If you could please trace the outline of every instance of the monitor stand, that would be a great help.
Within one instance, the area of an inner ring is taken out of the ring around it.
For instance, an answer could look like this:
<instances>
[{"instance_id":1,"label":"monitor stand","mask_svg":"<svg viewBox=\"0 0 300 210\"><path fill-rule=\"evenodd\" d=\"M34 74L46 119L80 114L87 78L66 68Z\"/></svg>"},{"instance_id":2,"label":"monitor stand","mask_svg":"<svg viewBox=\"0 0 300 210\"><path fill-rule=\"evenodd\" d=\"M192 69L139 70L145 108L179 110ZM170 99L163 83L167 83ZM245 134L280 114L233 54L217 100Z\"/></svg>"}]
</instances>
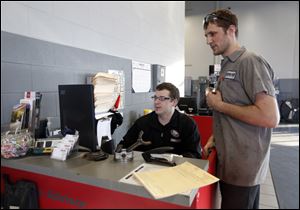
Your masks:
<instances>
[{"instance_id":1,"label":"monitor stand","mask_svg":"<svg viewBox=\"0 0 300 210\"><path fill-rule=\"evenodd\" d=\"M88 160L97 161L104 160L108 158L110 156L101 149L95 152L87 152L86 155L85 153L83 157Z\"/></svg>"}]
</instances>

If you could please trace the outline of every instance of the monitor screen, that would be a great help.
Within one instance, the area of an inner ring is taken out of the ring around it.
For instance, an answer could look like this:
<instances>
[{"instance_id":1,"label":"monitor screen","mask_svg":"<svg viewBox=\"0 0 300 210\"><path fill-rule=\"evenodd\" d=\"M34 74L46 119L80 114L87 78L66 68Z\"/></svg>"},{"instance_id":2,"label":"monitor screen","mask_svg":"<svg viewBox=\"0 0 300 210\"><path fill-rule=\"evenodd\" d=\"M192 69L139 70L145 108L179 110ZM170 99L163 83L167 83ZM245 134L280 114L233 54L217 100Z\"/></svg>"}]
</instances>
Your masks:
<instances>
[{"instance_id":1,"label":"monitor screen","mask_svg":"<svg viewBox=\"0 0 300 210\"><path fill-rule=\"evenodd\" d=\"M180 99L178 103L178 107L181 111L185 111L185 113L190 114L197 114L198 112L197 104L197 100L196 97L180 97Z\"/></svg>"},{"instance_id":2,"label":"monitor screen","mask_svg":"<svg viewBox=\"0 0 300 210\"><path fill-rule=\"evenodd\" d=\"M58 85L59 96L60 116L61 127L61 131L67 128L79 131L79 145L87 148L93 152L97 151L97 146L96 121L94 111L94 100L93 85L89 84L85 84L81 85Z\"/></svg>"}]
</instances>

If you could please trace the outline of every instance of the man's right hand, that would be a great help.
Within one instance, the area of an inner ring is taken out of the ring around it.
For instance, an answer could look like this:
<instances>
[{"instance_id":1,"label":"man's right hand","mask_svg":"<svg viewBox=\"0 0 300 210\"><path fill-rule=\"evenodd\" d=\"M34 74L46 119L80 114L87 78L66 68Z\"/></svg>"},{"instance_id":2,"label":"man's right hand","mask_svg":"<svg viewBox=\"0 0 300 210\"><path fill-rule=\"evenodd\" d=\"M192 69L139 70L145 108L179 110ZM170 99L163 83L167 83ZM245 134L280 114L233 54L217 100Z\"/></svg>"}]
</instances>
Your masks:
<instances>
[{"instance_id":1,"label":"man's right hand","mask_svg":"<svg viewBox=\"0 0 300 210\"><path fill-rule=\"evenodd\" d=\"M123 144L119 143L117 146L116 150L115 148L115 153L120 153L123 147Z\"/></svg>"},{"instance_id":2,"label":"man's right hand","mask_svg":"<svg viewBox=\"0 0 300 210\"><path fill-rule=\"evenodd\" d=\"M215 146L214 139L213 135L211 136L210 137L207 142L203 149L203 156L204 156L203 158L207 159L209 155L211 148L213 148Z\"/></svg>"}]
</instances>

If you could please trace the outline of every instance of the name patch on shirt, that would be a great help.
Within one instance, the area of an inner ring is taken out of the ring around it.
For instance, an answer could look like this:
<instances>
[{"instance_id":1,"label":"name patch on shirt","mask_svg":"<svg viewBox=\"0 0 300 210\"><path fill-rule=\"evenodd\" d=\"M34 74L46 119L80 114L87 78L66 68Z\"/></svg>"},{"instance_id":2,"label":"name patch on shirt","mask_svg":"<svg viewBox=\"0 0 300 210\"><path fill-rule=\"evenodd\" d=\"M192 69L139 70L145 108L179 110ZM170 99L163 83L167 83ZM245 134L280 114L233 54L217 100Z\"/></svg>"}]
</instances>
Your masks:
<instances>
[{"instance_id":1,"label":"name patch on shirt","mask_svg":"<svg viewBox=\"0 0 300 210\"><path fill-rule=\"evenodd\" d=\"M225 79L231 79L231 80L235 79L236 73L235 71L227 71L225 75Z\"/></svg>"},{"instance_id":2,"label":"name patch on shirt","mask_svg":"<svg viewBox=\"0 0 300 210\"><path fill-rule=\"evenodd\" d=\"M170 142L178 143L181 142L181 139L179 138L180 136L179 132L176 130L172 129L170 132L172 137L174 138L170 138Z\"/></svg>"},{"instance_id":3,"label":"name patch on shirt","mask_svg":"<svg viewBox=\"0 0 300 210\"><path fill-rule=\"evenodd\" d=\"M171 137L170 142L178 143L181 142L181 139L177 139L172 138Z\"/></svg>"},{"instance_id":4,"label":"name patch on shirt","mask_svg":"<svg viewBox=\"0 0 300 210\"><path fill-rule=\"evenodd\" d=\"M173 128L170 132L173 137L178 138L180 136L178 131L174 130Z\"/></svg>"}]
</instances>

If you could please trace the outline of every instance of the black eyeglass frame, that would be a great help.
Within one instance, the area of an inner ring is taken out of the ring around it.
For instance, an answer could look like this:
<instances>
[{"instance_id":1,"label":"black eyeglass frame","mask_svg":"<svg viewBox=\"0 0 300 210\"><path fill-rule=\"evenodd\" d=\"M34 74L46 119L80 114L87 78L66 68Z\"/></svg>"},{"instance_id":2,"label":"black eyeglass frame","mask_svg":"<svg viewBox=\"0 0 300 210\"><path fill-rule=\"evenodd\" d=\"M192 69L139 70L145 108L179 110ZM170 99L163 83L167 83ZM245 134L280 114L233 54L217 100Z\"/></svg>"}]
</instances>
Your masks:
<instances>
[{"instance_id":1,"label":"black eyeglass frame","mask_svg":"<svg viewBox=\"0 0 300 210\"><path fill-rule=\"evenodd\" d=\"M161 96L157 96L155 95L151 97L154 101L157 99L160 101L164 101L172 99L171 97Z\"/></svg>"}]
</instances>

